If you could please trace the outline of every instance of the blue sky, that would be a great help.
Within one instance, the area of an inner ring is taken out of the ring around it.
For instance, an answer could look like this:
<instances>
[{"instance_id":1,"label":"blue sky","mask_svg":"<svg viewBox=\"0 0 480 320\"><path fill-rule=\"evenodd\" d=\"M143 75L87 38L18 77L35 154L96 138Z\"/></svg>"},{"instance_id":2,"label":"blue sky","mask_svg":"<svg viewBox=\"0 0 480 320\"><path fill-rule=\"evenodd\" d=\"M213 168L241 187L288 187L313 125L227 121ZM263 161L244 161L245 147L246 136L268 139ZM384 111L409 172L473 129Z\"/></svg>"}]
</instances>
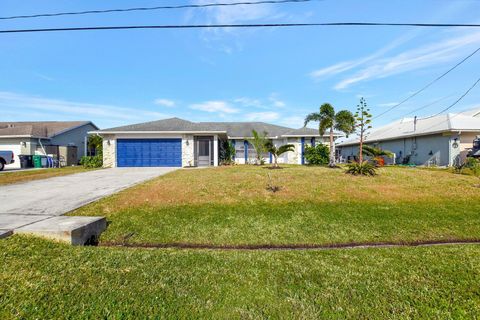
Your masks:
<instances>
[{"instance_id":1,"label":"blue sky","mask_svg":"<svg viewBox=\"0 0 480 320\"><path fill-rule=\"evenodd\" d=\"M423 86L480 46L480 30L443 28L320 27L316 28L215 29L211 30L141 30L16 34L0 34L0 120L5 121L42 120L92 120L102 128L175 116L195 121L264 121L299 128L306 114L316 111L322 102L330 102L338 109L354 110L361 96L366 97L374 116ZM383 1L377 0L318 0L303 4L257 5L203 9L173 10L0 21L0 29L148 24L312 22L362 21L399 22L479 23L480 1L468 0ZM431 114L446 107L462 94L480 75L480 53L448 76L414 99L375 121L374 125L379 126L409 114L413 110L434 101L439 101L419 112L418 116ZM0 16L54 12L192 3L231 2L236 0L108 1L67 1L3 0L0 4ZM480 88L476 88L452 112L480 106Z\"/></svg>"}]
</instances>

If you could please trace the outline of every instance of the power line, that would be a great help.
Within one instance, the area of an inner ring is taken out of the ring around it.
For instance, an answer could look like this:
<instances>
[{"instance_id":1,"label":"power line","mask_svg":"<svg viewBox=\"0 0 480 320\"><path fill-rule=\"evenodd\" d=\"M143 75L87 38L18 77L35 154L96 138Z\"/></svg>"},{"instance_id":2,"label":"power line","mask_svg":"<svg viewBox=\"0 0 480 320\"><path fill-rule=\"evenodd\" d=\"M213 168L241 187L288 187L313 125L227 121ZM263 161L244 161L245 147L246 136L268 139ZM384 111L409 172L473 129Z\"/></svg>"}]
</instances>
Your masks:
<instances>
[{"instance_id":1,"label":"power line","mask_svg":"<svg viewBox=\"0 0 480 320\"><path fill-rule=\"evenodd\" d=\"M480 82L480 78L476 80L476 81L468 90L453 103L449 106L436 114L435 115L420 119L420 120L424 120L432 118L437 116L450 109L457 104L467 95L468 95L471 90ZM446 121L450 121L454 118L456 117L461 113L457 113L450 117L447 116L447 119L439 122L423 130L423 131L427 131L435 127L441 123Z\"/></svg>"},{"instance_id":2,"label":"power line","mask_svg":"<svg viewBox=\"0 0 480 320\"><path fill-rule=\"evenodd\" d=\"M437 116L447 111L453 107L457 104L466 96L470 93L470 91L474 89L476 85L480 82L480 78L478 78L474 84L461 96L453 103L447 107L436 114L431 117L433 117Z\"/></svg>"},{"instance_id":3,"label":"power line","mask_svg":"<svg viewBox=\"0 0 480 320\"><path fill-rule=\"evenodd\" d=\"M427 104L422 106L422 107L416 109L404 115L403 117L405 117L412 114L416 113L429 107L438 103L439 102L449 98L453 96L455 94L451 94L446 96L445 96Z\"/></svg>"},{"instance_id":4,"label":"power line","mask_svg":"<svg viewBox=\"0 0 480 320\"><path fill-rule=\"evenodd\" d=\"M197 4L191 4L172 6L139 7L119 9L93 10L82 11L76 12L70 12L48 13L29 15L20 15L14 16L0 17L0 20L23 19L29 18L48 17L53 17L71 15L99 14L106 13L128 12L137 11L163 10L168 9L204 8L213 7L248 5L271 4L299 3L313 1L311 0L263 0L261 1L249 1L229 3L219 3Z\"/></svg>"},{"instance_id":5,"label":"power line","mask_svg":"<svg viewBox=\"0 0 480 320\"><path fill-rule=\"evenodd\" d=\"M480 51L480 47L474 51L459 62L447 71L435 79L419 90L415 92L397 104L378 115L373 118L374 119L378 118L388 113L411 99L427 89L435 83L444 77L462 64L478 52Z\"/></svg>"},{"instance_id":6,"label":"power line","mask_svg":"<svg viewBox=\"0 0 480 320\"><path fill-rule=\"evenodd\" d=\"M278 23L256 24L206 24L184 25L142 25L120 26L108 26L86 27L74 27L52 28L26 29L12 29L0 30L0 33L22 33L45 32L74 31L112 30L143 29L194 29L217 28L255 28L278 27L315 27L346 26L380 26L403 27L464 27L479 28L480 24L443 24L421 23L383 23L361 22L335 22L333 23Z\"/></svg>"}]
</instances>

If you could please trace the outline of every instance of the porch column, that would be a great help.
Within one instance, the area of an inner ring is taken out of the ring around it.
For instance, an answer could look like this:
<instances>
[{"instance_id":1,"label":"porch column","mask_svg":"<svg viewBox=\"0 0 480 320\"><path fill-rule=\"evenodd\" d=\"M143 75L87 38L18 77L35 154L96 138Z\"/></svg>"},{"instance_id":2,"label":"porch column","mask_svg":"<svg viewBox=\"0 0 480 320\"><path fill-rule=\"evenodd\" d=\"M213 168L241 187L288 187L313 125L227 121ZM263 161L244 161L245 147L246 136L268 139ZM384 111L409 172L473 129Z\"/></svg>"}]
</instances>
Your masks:
<instances>
[{"instance_id":1,"label":"porch column","mask_svg":"<svg viewBox=\"0 0 480 320\"><path fill-rule=\"evenodd\" d=\"M234 138L231 142L234 149L237 150L235 149L236 147L236 141ZM233 155L232 159L235 161L236 155L236 150Z\"/></svg>"},{"instance_id":2,"label":"porch column","mask_svg":"<svg viewBox=\"0 0 480 320\"><path fill-rule=\"evenodd\" d=\"M244 142L244 156L245 164L249 163L248 162L248 142L246 139Z\"/></svg>"},{"instance_id":3,"label":"porch column","mask_svg":"<svg viewBox=\"0 0 480 320\"><path fill-rule=\"evenodd\" d=\"M213 146L213 151L214 161L213 165L216 166L218 166L218 135L214 135Z\"/></svg>"},{"instance_id":4,"label":"porch column","mask_svg":"<svg viewBox=\"0 0 480 320\"><path fill-rule=\"evenodd\" d=\"M302 165L305 164L304 152L305 148L305 139L303 136L301 139L301 163Z\"/></svg>"}]
</instances>

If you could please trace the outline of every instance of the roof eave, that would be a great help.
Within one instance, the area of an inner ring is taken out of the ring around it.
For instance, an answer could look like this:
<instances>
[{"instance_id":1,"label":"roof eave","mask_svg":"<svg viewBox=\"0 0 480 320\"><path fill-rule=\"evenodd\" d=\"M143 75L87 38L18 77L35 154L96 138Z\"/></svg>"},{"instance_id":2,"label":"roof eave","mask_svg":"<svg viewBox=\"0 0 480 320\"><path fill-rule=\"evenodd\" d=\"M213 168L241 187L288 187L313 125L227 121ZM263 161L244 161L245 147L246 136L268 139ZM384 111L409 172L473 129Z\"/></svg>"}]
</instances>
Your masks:
<instances>
[{"instance_id":1,"label":"roof eave","mask_svg":"<svg viewBox=\"0 0 480 320\"><path fill-rule=\"evenodd\" d=\"M480 132L480 129L477 130L473 129L450 129L446 130L441 130L422 133L404 135L400 136L384 138L383 139L365 140L364 143L374 143L384 141L388 141L400 139L410 138L418 136L425 136L439 134L449 132ZM343 146L351 146L359 144L359 141L357 141L353 142L340 143L336 146L342 147Z\"/></svg>"},{"instance_id":2,"label":"roof eave","mask_svg":"<svg viewBox=\"0 0 480 320\"><path fill-rule=\"evenodd\" d=\"M225 134L228 132L224 131L106 131L98 130L96 131L91 131L87 133L90 134L141 134Z\"/></svg>"},{"instance_id":3,"label":"roof eave","mask_svg":"<svg viewBox=\"0 0 480 320\"><path fill-rule=\"evenodd\" d=\"M0 138L24 138L41 139L50 140L50 138L49 137L45 137L29 135L1 135Z\"/></svg>"}]
</instances>

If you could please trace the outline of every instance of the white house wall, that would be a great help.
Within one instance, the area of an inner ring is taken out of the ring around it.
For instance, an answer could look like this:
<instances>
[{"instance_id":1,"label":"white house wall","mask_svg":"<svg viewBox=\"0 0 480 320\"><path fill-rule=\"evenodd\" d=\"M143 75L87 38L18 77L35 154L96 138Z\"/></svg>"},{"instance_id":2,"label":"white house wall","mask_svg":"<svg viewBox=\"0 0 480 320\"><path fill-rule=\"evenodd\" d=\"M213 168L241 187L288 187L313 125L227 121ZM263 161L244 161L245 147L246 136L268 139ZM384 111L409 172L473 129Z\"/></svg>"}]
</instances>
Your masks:
<instances>
[{"instance_id":1,"label":"white house wall","mask_svg":"<svg viewBox=\"0 0 480 320\"><path fill-rule=\"evenodd\" d=\"M454 135L446 136L439 134L436 135L422 136L384 141L372 144L382 149L392 151L395 155L397 164L401 164L406 157L410 155L410 163L418 165L430 165L447 166L452 164L455 155L451 154L450 148L454 138ZM348 160L350 156L351 161L354 156L358 156L359 148L357 144L352 146L341 146L341 155L343 159Z\"/></svg>"},{"instance_id":2,"label":"white house wall","mask_svg":"<svg viewBox=\"0 0 480 320\"><path fill-rule=\"evenodd\" d=\"M291 137L287 138L273 139L272 142L277 148L283 145L288 144L294 144L294 151L285 153L281 155L278 159L278 164L302 164L302 137ZM245 164L244 144L244 140L235 140L235 144L234 142L236 152L235 159L235 163L240 164ZM255 163L255 151L252 145L250 143L248 146L248 159L247 163ZM312 145L311 141L311 137L305 137L304 147ZM327 140L325 138L321 139L317 137L315 140L315 144L321 143L325 144ZM270 163L270 157L271 156L267 155L262 158L266 163ZM234 140L230 140L232 144ZM273 163L273 157L272 160Z\"/></svg>"}]
</instances>

